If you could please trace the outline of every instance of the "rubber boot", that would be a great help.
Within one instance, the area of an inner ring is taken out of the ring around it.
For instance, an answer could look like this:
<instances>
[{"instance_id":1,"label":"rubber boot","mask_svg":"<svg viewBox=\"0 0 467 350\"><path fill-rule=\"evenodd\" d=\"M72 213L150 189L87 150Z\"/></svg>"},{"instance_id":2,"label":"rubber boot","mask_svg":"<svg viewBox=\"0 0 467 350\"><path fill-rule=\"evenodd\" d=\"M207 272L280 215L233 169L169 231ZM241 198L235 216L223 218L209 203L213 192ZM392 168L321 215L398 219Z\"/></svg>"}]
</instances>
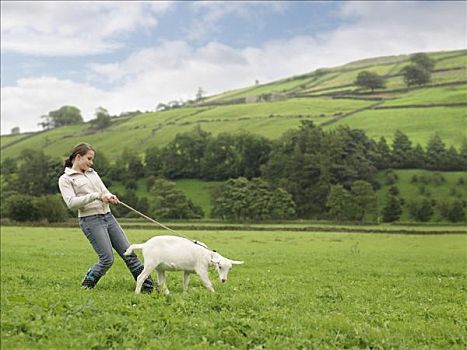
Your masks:
<instances>
[{"instance_id":1,"label":"rubber boot","mask_svg":"<svg viewBox=\"0 0 467 350\"><path fill-rule=\"evenodd\" d=\"M155 286L157 292L159 292L159 289L157 285L156 286L150 274L147 279L143 282L142 288L142 292L148 293L152 293L152 292ZM132 271L131 272L135 280L137 279L137 278L143 270L144 268L141 264L136 270Z\"/></svg>"},{"instance_id":2,"label":"rubber boot","mask_svg":"<svg viewBox=\"0 0 467 350\"><path fill-rule=\"evenodd\" d=\"M91 289L95 287L101 277L97 277L92 273L91 269L89 269L86 274L81 284L83 289Z\"/></svg>"}]
</instances>

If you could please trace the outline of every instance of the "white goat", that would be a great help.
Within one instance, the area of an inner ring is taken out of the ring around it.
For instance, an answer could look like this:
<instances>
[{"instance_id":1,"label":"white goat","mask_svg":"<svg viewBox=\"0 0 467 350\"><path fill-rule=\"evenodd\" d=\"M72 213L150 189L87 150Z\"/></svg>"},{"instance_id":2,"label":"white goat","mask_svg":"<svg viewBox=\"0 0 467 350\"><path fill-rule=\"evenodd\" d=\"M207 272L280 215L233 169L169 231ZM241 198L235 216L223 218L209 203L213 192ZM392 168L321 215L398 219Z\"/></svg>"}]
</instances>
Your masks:
<instances>
[{"instance_id":1,"label":"white goat","mask_svg":"<svg viewBox=\"0 0 467 350\"><path fill-rule=\"evenodd\" d=\"M218 272L220 280L224 283L227 279L228 271L235 265L243 264L243 261L234 261L224 257L214 251L209 250L204 243L197 241L195 242L188 239L176 236L156 236L141 244L131 244L124 254L128 255L132 254L135 249L142 249L144 260L144 269L137 278L135 293L139 294L143 283L155 268L157 272L159 285L162 287L164 293L168 296L169 292L166 284L165 271L184 271L183 285L185 291L187 290L191 273L196 273L200 278L207 289L214 293L214 289L208 275L208 267L214 265Z\"/></svg>"}]
</instances>

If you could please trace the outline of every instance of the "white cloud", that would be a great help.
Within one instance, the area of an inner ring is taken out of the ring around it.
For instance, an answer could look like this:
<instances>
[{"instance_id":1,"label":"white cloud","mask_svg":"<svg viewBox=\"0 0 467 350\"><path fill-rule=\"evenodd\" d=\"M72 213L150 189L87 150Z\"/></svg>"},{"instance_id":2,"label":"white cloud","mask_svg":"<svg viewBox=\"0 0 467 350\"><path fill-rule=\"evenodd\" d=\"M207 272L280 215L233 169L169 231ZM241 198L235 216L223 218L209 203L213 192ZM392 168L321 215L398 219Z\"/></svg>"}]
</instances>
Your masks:
<instances>
[{"instance_id":1,"label":"white cloud","mask_svg":"<svg viewBox=\"0 0 467 350\"><path fill-rule=\"evenodd\" d=\"M2 87L1 120L1 126L2 134L7 134L14 126L20 126L21 132L40 130L38 123L42 121L40 117L50 111L55 110L65 105L71 105L76 106L80 109L85 120L92 119L95 109L100 106L102 102L106 100L107 93L99 90L91 86L80 84L67 80L60 80L53 77L42 77L31 79L20 79L15 87Z\"/></svg>"},{"instance_id":2,"label":"white cloud","mask_svg":"<svg viewBox=\"0 0 467 350\"><path fill-rule=\"evenodd\" d=\"M143 2L87 2L84 7L82 2L61 2L33 1L27 2L1 1L1 32L2 38L1 45L2 51L19 52L19 53L50 56L63 55L88 55L113 51L123 46L123 40L125 36L141 28L154 28L157 24L157 16L163 13L171 6L170 2L147 3Z\"/></svg>"},{"instance_id":3,"label":"white cloud","mask_svg":"<svg viewBox=\"0 0 467 350\"><path fill-rule=\"evenodd\" d=\"M282 12L288 7L287 2L269 1L197 1L190 4L196 16L193 20L188 31L188 39L193 40L199 40L204 38L211 34L219 32L218 24L225 18L234 16L250 20L251 23L255 23L257 26L261 26L263 21L261 16L267 8L275 12Z\"/></svg>"}]
</instances>

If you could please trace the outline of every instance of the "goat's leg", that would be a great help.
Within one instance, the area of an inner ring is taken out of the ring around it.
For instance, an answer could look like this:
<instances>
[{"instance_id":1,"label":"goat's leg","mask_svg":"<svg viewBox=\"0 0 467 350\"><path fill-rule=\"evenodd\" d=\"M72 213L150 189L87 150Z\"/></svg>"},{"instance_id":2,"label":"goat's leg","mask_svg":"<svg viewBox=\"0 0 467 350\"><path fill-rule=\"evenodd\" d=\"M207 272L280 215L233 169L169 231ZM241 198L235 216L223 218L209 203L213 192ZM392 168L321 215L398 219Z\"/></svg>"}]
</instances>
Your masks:
<instances>
[{"instance_id":1,"label":"goat's leg","mask_svg":"<svg viewBox=\"0 0 467 350\"><path fill-rule=\"evenodd\" d=\"M150 274L154 268L154 266L148 264L147 266L145 263L143 271L139 274L137 278L135 292L136 294L140 294L142 286L144 282L150 275Z\"/></svg>"},{"instance_id":2,"label":"goat's leg","mask_svg":"<svg viewBox=\"0 0 467 350\"><path fill-rule=\"evenodd\" d=\"M163 271L159 271L158 269L157 273L158 277L158 282L160 287L164 293L165 295L169 295L169 293L170 293L166 283L166 279L165 272Z\"/></svg>"},{"instance_id":3,"label":"goat's leg","mask_svg":"<svg viewBox=\"0 0 467 350\"><path fill-rule=\"evenodd\" d=\"M183 285L185 293L187 291L190 280L190 272L185 271L183 277Z\"/></svg>"},{"instance_id":4,"label":"goat's leg","mask_svg":"<svg viewBox=\"0 0 467 350\"><path fill-rule=\"evenodd\" d=\"M208 273L207 271L201 270L200 271L196 271L197 274L200 278L205 287L209 290L214 293L215 291L209 278Z\"/></svg>"}]
</instances>

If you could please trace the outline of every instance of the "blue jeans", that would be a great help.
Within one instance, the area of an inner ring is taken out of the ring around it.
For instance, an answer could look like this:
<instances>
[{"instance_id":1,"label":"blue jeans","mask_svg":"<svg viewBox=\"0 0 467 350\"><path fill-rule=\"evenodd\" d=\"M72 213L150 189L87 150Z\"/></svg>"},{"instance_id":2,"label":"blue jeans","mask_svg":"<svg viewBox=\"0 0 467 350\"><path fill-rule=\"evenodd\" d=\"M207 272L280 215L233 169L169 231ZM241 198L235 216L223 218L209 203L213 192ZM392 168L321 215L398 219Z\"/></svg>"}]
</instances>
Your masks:
<instances>
[{"instance_id":1,"label":"blue jeans","mask_svg":"<svg viewBox=\"0 0 467 350\"><path fill-rule=\"evenodd\" d=\"M98 262L91 267L91 271L95 277L102 277L109 269L112 266L114 259L112 248L119 254L133 275L142 269L142 264L134 253L129 256L125 256L124 253L129 246L128 240L120 226L112 214L110 212L106 214L98 214L80 218L80 227L92 245L99 258Z\"/></svg>"}]
</instances>

